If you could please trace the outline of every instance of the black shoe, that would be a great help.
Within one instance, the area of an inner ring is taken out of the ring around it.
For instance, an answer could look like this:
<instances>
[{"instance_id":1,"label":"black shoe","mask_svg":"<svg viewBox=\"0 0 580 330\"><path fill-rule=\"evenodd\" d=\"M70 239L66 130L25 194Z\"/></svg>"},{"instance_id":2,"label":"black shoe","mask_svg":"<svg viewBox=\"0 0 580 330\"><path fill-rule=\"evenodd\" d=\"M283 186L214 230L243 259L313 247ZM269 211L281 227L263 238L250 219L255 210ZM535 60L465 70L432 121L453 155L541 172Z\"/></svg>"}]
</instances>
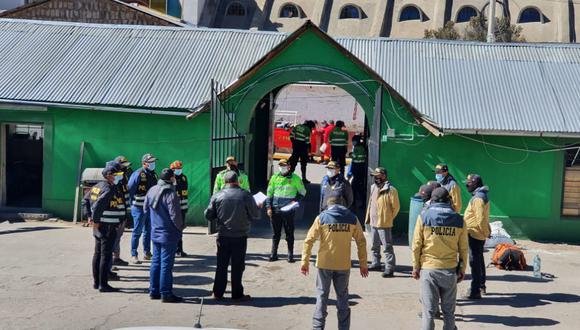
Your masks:
<instances>
[{"instance_id":1,"label":"black shoe","mask_svg":"<svg viewBox=\"0 0 580 330\"><path fill-rule=\"evenodd\" d=\"M113 265L120 266L128 266L129 264L129 263L125 261L120 258L116 258L114 259L113 260Z\"/></svg>"},{"instance_id":2,"label":"black shoe","mask_svg":"<svg viewBox=\"0 0 580 330\"><path fill-rule=\"evenodd\" d=\"M150 294L149 296L151 300L159 300L161 299L161 295L159 294Z\"/></svg>"},{"instance_id":3,"label":"black shoe","mask_svg":"<svg viewBox=\"0 0 580 330\"><path fill-rule=\"evenodd\" d=\"M278 256L276 255L271 255L268 260L269 262L273 262L278 260Z\"/></svg>"},{"instance_id":4,"label":"black shoe","mask_svg":"<svg viewBox=\"0 0 580 330\"><path fill-rule=\"evenodd\" d=\"M477 300L482 299L482 298L481 294L471 294L462 298L465 298L463 299L470 300Z\"/></svg>"},{"instance_id":5,"label":"black shoe","mask_svg":"<svg viewBox=\"0 0 580 330\"><path fill-rule=\"evenodd\" d=\"M218 296L214 294L213 295L213 299L217 301L220 301L224 299L223 296Z\"/></svg>"},{"instance_id":6,"label":"black shoe","mask_svg":"<svg viewBox=\"0 0 580 330\"><path fill-rule=\"evenodd\" d=\"M384 272L381 276L384 278L390 278L394 277L394 272Z\"/></svg>"},{"instance_id":7,"label":"black shoe","mask_svg":"<svg viewBox=\"0 0 580 330\"><path fill-rule=\"evenodd\" d=\"M112 286L106 285L108 286L101 286L99 290L99 291L104 293L105 292L119 292L120 290L121 289L110 287Z\"/></svg>"},{"instance_id":8,"label":"black shoe","mask_svg":"<svg viewBox=\"0 0 580 330\"><path fill-rule=\"evenodd\" d=\"M370 271L382 271L382 268L380 264L378 265L372 265L367 269Z\"/></svg>"},{"instance_id":9,"label":"black shoe","mask_svg":"<svg viewBox=\"0 0 580 330\"><path fill-rule=\"evenodd\" d=\"M236 302L243 302L251 300L251 296L249 295L243 295L243 296L235 298L232 297L232 300Z\"/></svg>"},{"instance_id":10,"label":"black shoe","mask_svg":"<svg viewBox=\"0 0 580 330\"><path fill-rule=\"evenodd\" d=\"M100 289L99 288L99 284L93 284L93 288L96 290Z\"/></svg>"},{"instance_id":11,"label":"black shoe","mask_svg":"<svg viewBox=\"0 0 580 330\"><path fill-rule=\"evenodd\" d=\"M108 280L113 281L119 281L120 279L120 278L117 273L113 272L109 272L108 276Z\"/></svg>"},{"instance_id":12,"label":"black shoe","mask_svg":"<svg viewBox=\"0 0 580 330\"><path fill-rule=\"evenodd\" d=\"M289 263L294 263L295 261L292 253L289 253L287 257L288 264Z\"/></svg>"},{"instance_id":13,"label":"black shoe","mask_svg":"<svg viewBox=\"0 0 580 330\"><path fill-rule=\"evenodd\" d=\"M182 251L180 252L176 252L176 257L186 257L188 256L187 253L186 253Z\"/></svg>"},{"instance_id":14,"label":"black shoe","mask_svg":"<svg viewBox=\"0 0 580 330\"><path fill-rule=\"evenodd\" d=\"M183 301L183 298L172 294L171 295L163 296L161 298L163 303L179 303Z\"/></svg>"}]
</instances>

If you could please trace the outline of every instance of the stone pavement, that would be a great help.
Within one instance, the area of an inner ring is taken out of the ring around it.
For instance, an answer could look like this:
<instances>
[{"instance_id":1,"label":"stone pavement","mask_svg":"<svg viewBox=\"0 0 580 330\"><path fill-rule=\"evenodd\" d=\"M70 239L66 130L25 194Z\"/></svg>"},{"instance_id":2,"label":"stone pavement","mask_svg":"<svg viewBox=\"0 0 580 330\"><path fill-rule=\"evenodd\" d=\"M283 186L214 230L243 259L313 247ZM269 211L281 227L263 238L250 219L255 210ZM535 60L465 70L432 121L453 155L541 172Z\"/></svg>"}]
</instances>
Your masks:
<instances>
[{"instance_id":1,"label":"stone pavement","mask_svg":"<svg viewBox=\"0 0 580 330\"><path fill-rule=\"evenodd\" d=\"M249 242L247 266L244 278L246 292L255 298L250 302L237 304L230 301L216 302L209 298L215 266L215 238L205 235L205 227L188 228L184 238L185 249L192 256L176 260L175 273L175 293L187 297L187 303L171 305L149 300L146 290L148 286L148 264L124 267L119 270L121 281L111 283L124 292L103 294L92 289L90 265L93 247L92 230L68 223L33 222L0 224L0 329L110 329L133 326L194 326L199 308L199 297L206 297L201 323L206 327L227 327L245 329L309 329L314 305L314 273L305 278L299 272L299 263L289 264L285 261L266 262L270 244L265 223L258 224ZM542 258L543 271L554 275L555 279L535 280L530 271L509 272L488 268L488 296L479 302L460 301L457 309L458 329L484 329L549 327L557 329L578 329L580 322L579 304L580 300L580 247L554 244L540 244L522 240L529 262L537 252ZM352 309L352 329L419 329L418 283L410 278L410 251L404 242L395 248L399 266L395 278L383 280L378 272L365 279L360 277L356 268L352 269L350 288ZM335 309L333 305L329 307L328 330L337 328ZM130 233L126 232L122 244L122 258L128 259ZM460 285L460 293L466 289L468 282ZM297 252L301 250L302 241L297 241ZM281 254L286 252L282 243Z\"/></svg>"}]
</instances>

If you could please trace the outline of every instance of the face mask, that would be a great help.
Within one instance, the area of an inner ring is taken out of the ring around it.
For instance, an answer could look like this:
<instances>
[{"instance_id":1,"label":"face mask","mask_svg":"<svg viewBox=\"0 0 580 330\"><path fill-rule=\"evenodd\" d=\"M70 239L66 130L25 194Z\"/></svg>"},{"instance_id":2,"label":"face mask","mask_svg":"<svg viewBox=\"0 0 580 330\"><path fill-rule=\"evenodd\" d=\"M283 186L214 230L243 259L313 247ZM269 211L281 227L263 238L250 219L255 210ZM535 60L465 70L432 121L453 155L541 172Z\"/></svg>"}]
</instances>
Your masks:
<instances>
[{"instance_id":1,"label":"face mask","mask_svg":"<svg viewBox=\"0 0 580 330\"><path fill-rule=\"evenodd\" d=\"M155 170L156 164L155 162L151 163L148 163L148 170L151 171Z\"/></svg>"},{"instance_id":2,"label":"face mask","mask_svg":"<svg viewBox=\"0 0 580 330\"><path fill-rule=\"evenodd\" d=\"M441 183L444 179L446 177L442 174L436 174L435 177L437 182Z\"/></svg>"},{"instance_id":3,"label":"face mask","mask_svg":"<svg viewBox=\"0 0 580 330\"><path fill-rule=\"evenodd\" d=\"M327 170L327 175L329 178L333 178L336 174L337 173L333 170Z\"/></svg>"},{"instance_id":4,"label":"face mask","mask_svg":"<svg viewBox=\"0 0 580 330\"><path fill-rule=\"evenodd\" d=\"M182 173L182 169L176 169L174 172L175 175L181 175Z\"/></svg>"},{"instance_id":5,"label":"face mask","mask_svg":"<svg viewBox=\"0 0 580 330\"><path fill-rule=\"evenodd\" d=\"M115 185L119 183L123 178L123 176L121 175L119 176L115 176L114 181L114 183Z\"/></svg>"},{"instance_id":6,"label":"face mask","mask_svg":"<svg viewBox=\"0 0 580 330\"><path fill-rule=\"evenodd\" d=\"M288 167L280 167L279 170L282 175L283 175L287 174L289 170Z\"/></svg>"}]
</instances>

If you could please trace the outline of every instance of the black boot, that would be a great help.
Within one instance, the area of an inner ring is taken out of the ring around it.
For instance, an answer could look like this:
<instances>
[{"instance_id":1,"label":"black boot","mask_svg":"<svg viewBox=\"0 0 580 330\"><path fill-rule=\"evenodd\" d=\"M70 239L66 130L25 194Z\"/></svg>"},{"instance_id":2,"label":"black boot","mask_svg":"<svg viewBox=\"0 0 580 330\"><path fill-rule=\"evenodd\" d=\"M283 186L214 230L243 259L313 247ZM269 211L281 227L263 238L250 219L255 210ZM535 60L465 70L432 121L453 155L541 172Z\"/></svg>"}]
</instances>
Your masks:
<instances>
[{"instance_id":1,"label":"black boot","mask_svg":"<svg viewBox=\"0 0 580 330\"><path fill-rule=\"evenodd\" d=\"M293 242L288 242L288 250L287 261L290 263L294 263L293 246Z\"/></svg>"},{"instance_id":2,"label":"black boot","mask_svg":"<svg viewBox=\"0 0 580 330\"><path fill-rule=\"evenodd\" d=\"M268 260L271 262L276 261L278 260L278 256L277 252L278 250L279 240L274 240L272 241L271 254Z\"/></svg>"}]
</instances>

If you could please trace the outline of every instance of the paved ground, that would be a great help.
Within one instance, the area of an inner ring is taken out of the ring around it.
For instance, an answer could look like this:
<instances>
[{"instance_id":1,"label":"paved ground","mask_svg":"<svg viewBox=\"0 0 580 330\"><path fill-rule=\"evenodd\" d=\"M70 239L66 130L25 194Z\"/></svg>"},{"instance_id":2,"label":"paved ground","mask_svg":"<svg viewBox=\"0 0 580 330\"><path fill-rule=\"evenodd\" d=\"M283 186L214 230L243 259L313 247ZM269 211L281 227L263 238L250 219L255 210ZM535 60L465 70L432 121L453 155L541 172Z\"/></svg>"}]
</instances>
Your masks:
<instances>
[{"instance_id":1,"label":"paved ground","mask_svg":"<svg viewBox=\"0 0 580 330\"><path fill-rule=\"evenodd\" d=\"M193 326L199 307L199 298L210 296L215 260L215 238L205 235L205 228L189 228L185 235L185 248L192 256L178 260L175 269L175 292L188 298L187 303L174 305L149 300L146 291L148 284L148 265L122 267L119 272L123 280L112 284L123 289L122 293L101 294L92 289L90 266L93 244L90 229L63 223L0 223L0 329L111 329L120 327L153 325L174 326ZM580 282L577 275L580 270L580 246L539 244L522 240L522 245L528 248L526 255L530 259L538 252L543 259L543 271L555 275L553 280L535 280L529 272L507 272L488 268L489 295L476 303L461 301L457 309L458 325L460 329L495 329L509 327L551 327L559 329L578 329L579 322ZM271 241L260 237L267 237L267 226L264 222L257 224L249 243L247 269L244 278L247 293L255 297L252 302L237 305L227 301L218 303L208 299L203 311L202 324L207 327L228 327L246 329L309 329L314 304L313 293L315 275L304 277L299 272L299 265L281 261L269 264L266 259ZM351 280L352 314L352 329L419 329L418 283L409 277L410 252L407 246L402 244L395 247L399 266L395 279L382 279L379 273L372 273L369 279L361 279L356 269L352 270ZM333 306L329 307L328 329L336 328L335 310ZM125 234L123 242L123 257L127 259L130 232ZM299 230L301 238L308 224L302 223ZM467 283L462 283L461 292L466 288Z\"/></svg>"}]
</instances>

